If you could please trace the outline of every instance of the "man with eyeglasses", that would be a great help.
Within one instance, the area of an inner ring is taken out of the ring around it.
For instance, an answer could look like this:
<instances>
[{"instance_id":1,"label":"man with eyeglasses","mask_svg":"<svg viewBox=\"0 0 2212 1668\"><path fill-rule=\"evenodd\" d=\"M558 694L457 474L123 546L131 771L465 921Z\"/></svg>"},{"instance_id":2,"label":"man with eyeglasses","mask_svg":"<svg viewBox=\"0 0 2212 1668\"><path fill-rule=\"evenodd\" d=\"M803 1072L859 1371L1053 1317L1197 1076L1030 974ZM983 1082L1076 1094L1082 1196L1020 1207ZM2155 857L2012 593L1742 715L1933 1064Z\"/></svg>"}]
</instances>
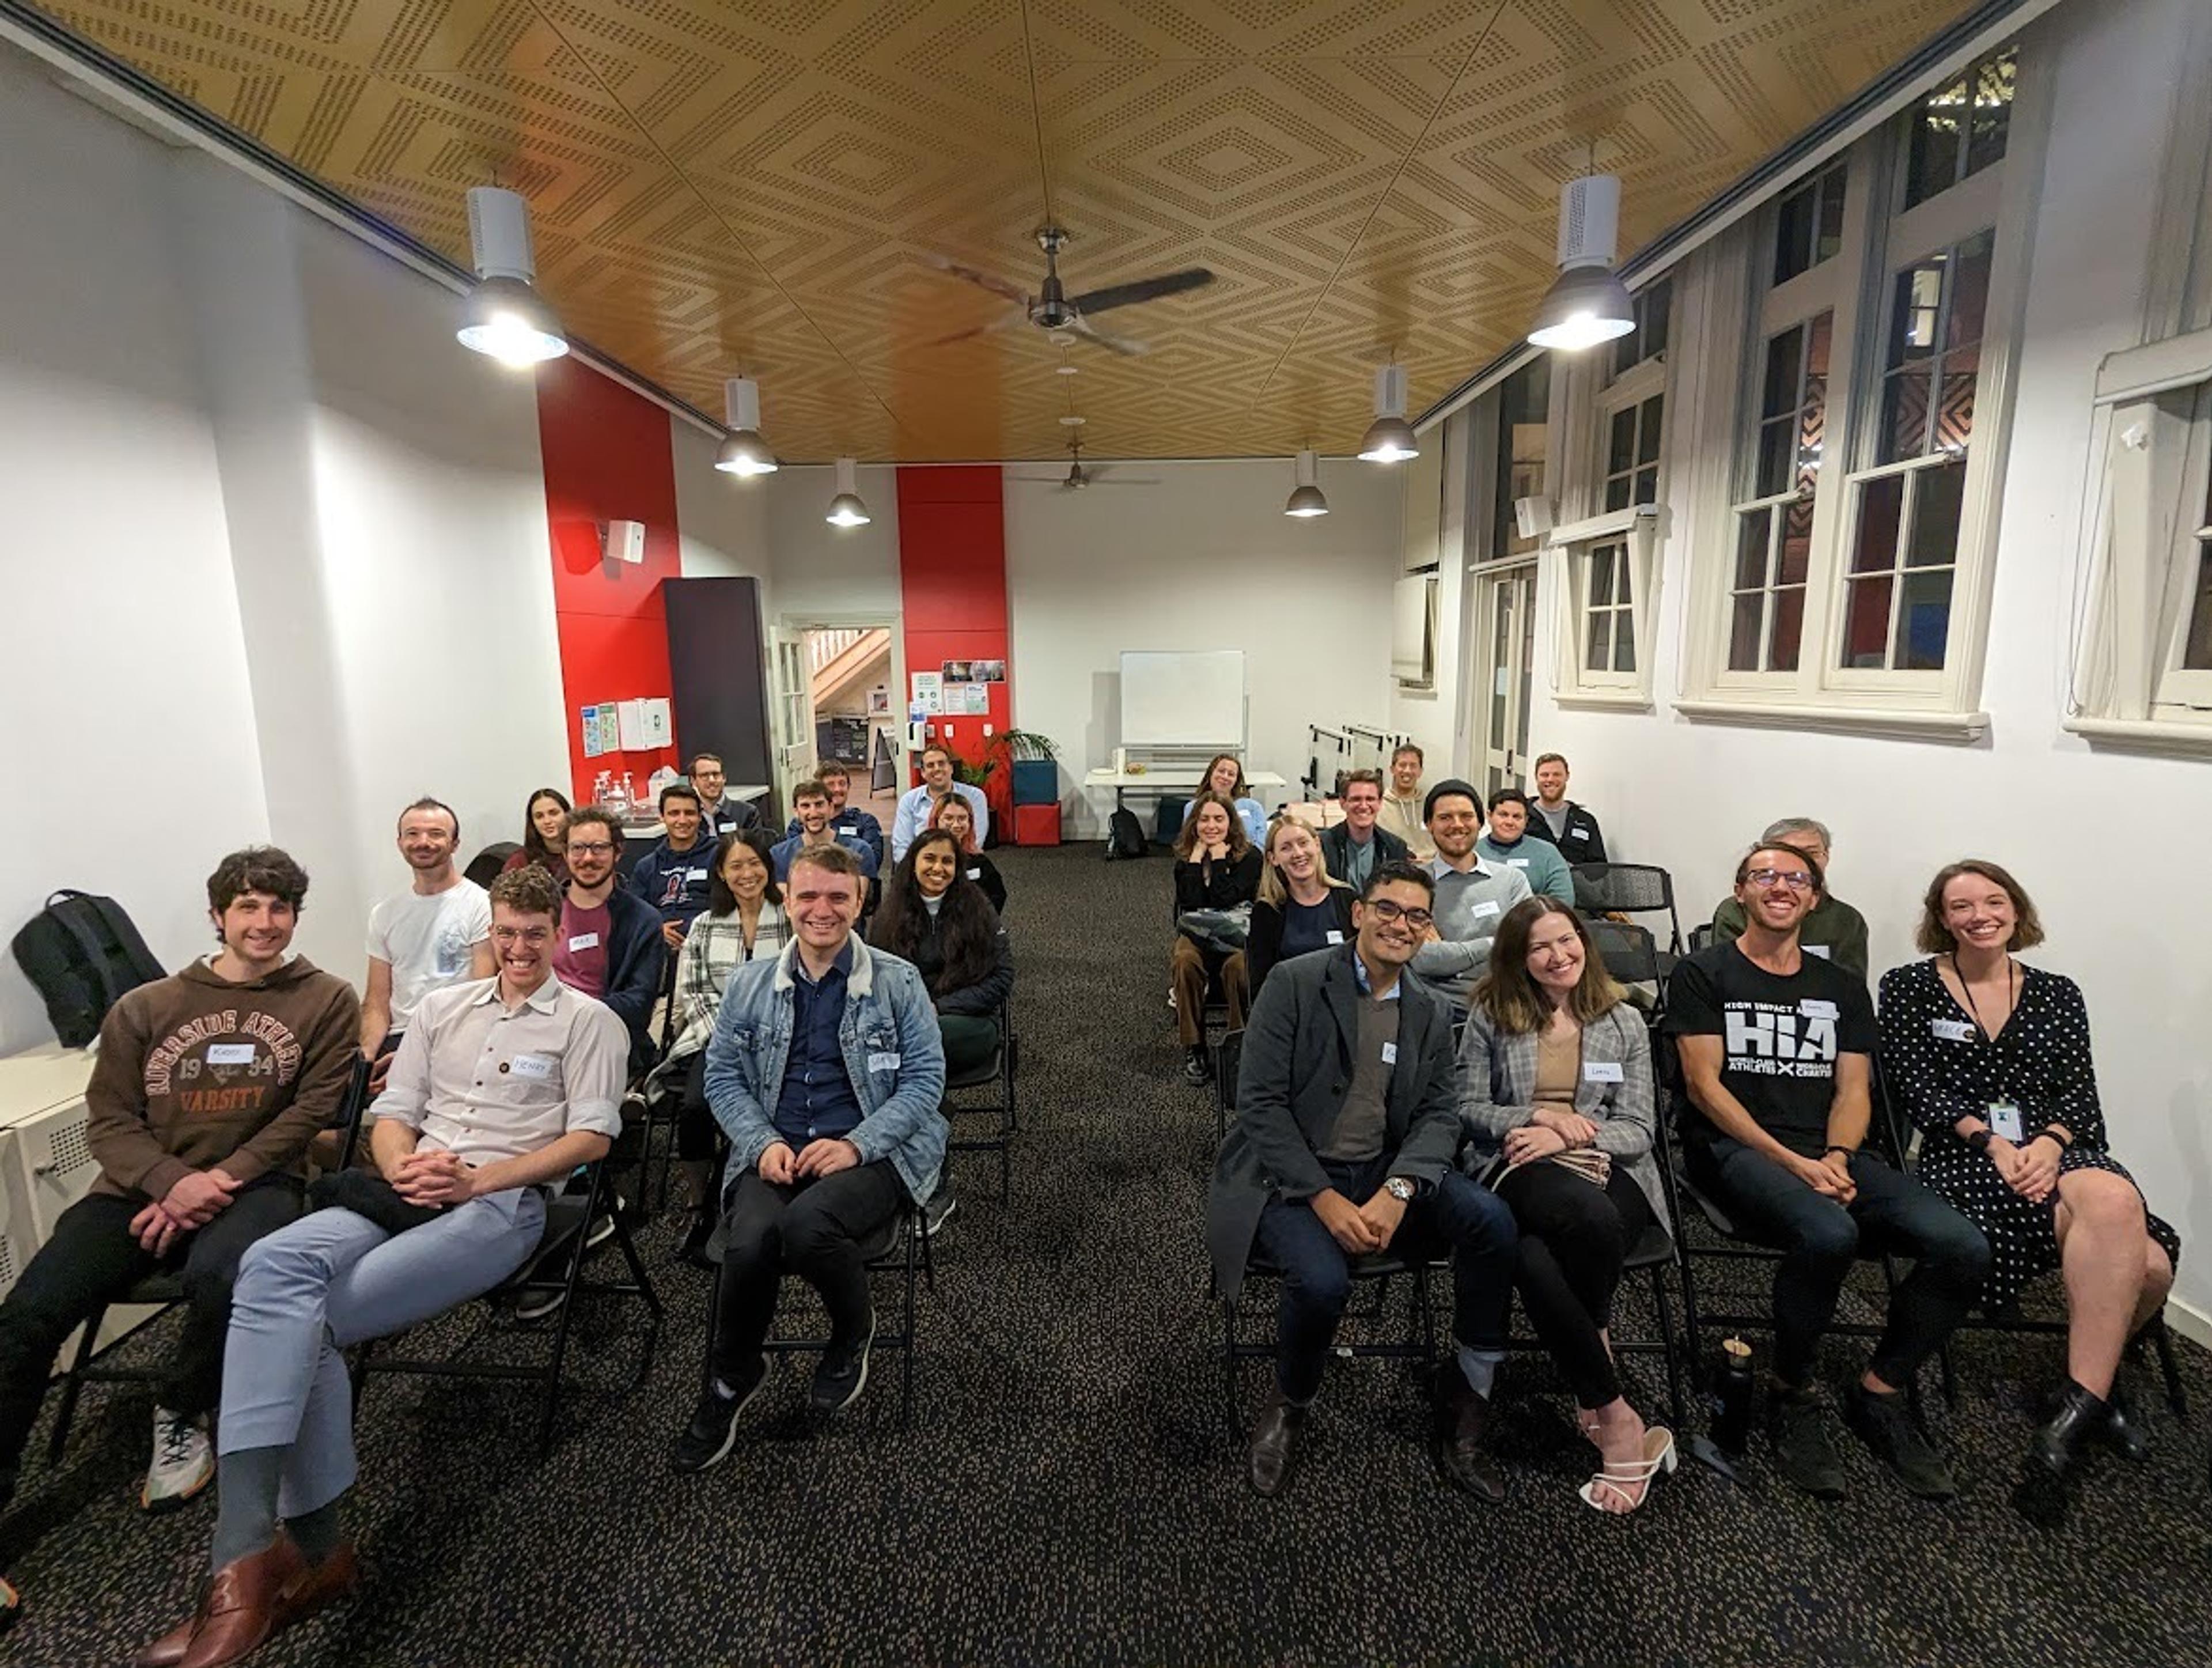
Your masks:
<instances>
[{"instance_id":1,"label":"man with eyeglasses","mask_svg":"<svg viewBox=\"0 0 2212 1668\"><path fill-rule=\"evenodd\" d=\"M750 828L759 821L759 809L752 803L725 796L726 777L724 763L719 755L702 752L692 762L688 779L697 794L702 819L702 831L710 843L722 834Z\"/></svg>"},{"instance_id":2,"label":"man with eyeglasses","mask_svg":"<svg viewBox=\"0 0 2212 1668\"><path fill-rule=\"evenodd\" d=\"M1770 1383L1770 1428L1779 1470L1794 1486L1819 1498L1840 1497L1844 1483L1814 1384L1817 1350L1856 1255L1888 1252L1911 1261L1911 1271L1890 1296L1886 1325L1865 1369L1844 1393L1845 1421L1917 1496L1948 1500L1956 1490L1949 1470L1915 1426L1905 1394L1922 1365L1968 1312L1988 1270L1990 1251L1982 1231L1921 1184L1863 1149L1870 1125L1870 1059L1878 1033L1864 980L1803 950L1799 931L1825 888L1819 865L1795 845L1761 843L1739 863L1734 895L1747 922L1739 939L1711 945L1679 964L1669 982L1668 1029L1675 1036L1687 1099L1698 1116L1684 1115L1685 1161L1693 1183L1717 1202L1745 1236L1783 1251L1773 1281L1775 1351Z\"/></svg>"},{"instance_id":3,"label":"man with eyeglasses","mask_svg":"<svg viewBox=\"0 0 2212 1668\"><path fill-rule=\"evenodd\" d=\"M1519 868L1485 862L1475 848L1484 821L1480 798L1471 783L1449 778L1430 789L1424 805L1425 823L1437 854L1426 867L1435 886L1434 923L1412 963L1415 974L1449 994L1457 1014L1465 1013L1467 991L1488 966L1492 940L1505 911L1533 893L1528 877Z\"/></svg>"},{"instance_id":4,"label":"man with eyeglasses","mask_svg":"<svg viewBox=\"0 0 2212 1668\"><path fill-rule=\"evenodd\" d=\"M1865 982L1869 968L1869 931L1863 914L1825 889L1831 872L1832 840L1826 825L1811 818L1790 817L1771 823L1760 837L1761 843L1787 846L1807 856L1824 882L1817 901L1801 925L1801 945L1805 953L1826 959ZM1716 938L1730 941L1743 933L1748 917L1734 895L1719 903L1711 919Z\"/></svg>"},{"instance_id":5,"label":"man with eyeglasses","mask_svg":"<svg viewBox=\"0 0 2212 1668\"><path fill-rule=\"evenodd\" d=\"M555 881L535 865L501 874L490 892L496 976L434 991L422 1001L371 1117L373 1171L348 1171L318 1185L325 1207L256 1242L241 1260L228 1328L218 1432L218 1506L206 1588L196 1613L139 1656L139 1663L231 1664L341 1596L356 1580L356 1556L341 1533L338 1502L356 1478L352 1393L343 1351L428 1320L497 1286L534 1251L545 1227L544 1187L605 1155L618 1125L626 1046L622 1026L605 1006L562 985L551 969L561 902Z\"/></svg>"},{"instance_id":6,"label":"man with eyeglasses","mask_svg":"<svg viewBox=\"0 0 2212 1668\"><path fill-rule=\"evenodd\" d=\"M1488 1397L1504 1351L1517 1235L1510 1208L1452 1166L1459 1139L1450 1012L1444 1001L1407 971L1431 923L1433 882L1418 866L1399 861L1378 867L1352 908L1353 943L1280 963L1264 984L1247 1025L1237 1086L1238 1116L1223 1142L1209 1194L1206 1233L1218 1290L1237 1296L1255 1249L1281 1275L1275 1385L1255 1425L1248 1455L1248 1481L1263 1496L1277 1494L1294 1467L1333 1339L1349 1294L1352 1260L1385 1255L1413 1263L1449 1254L1453 1263L1455 1360L1438 1374L1438 1429L1444 1470L1453 1484L1490 1501L1504 1498L1504 1482L1486 1449Z\"/></svg>"},{"instance_id":7,"label":"man with eyeglasses","mask_svg":"<svg viewBox=\"0 0 2212 1668\"><path fill-rule=\"evenodd\" d=\"M1355 770L1346 777L1340 796L1345 819L1324 830L1319 837L1323 859L1332 877L1344 882L1356 892L1363 891L1370 876L1382 864L1407 859L1410 854L1404 840L1377 824L1382 804L1382 777L1375 770Z\"/></svg>"},{"instance_id":8,"label":"man with eyeglasses","mask_svg":"<svg viewBox=\"0 0 2212 1668\"><path fill-rule=\"evenodd\" d=\"M578 807L569 816L565 852L570 877L552 950L552 969L564 985L604 1002L622 1020L630 1039L630 1063L634 1072L651 1064L653 1049L648 1027L667 953L659 914L650 904L619 885L617 866L623 835L612 816L596 806Z\"/></svg>"}]
</instances>

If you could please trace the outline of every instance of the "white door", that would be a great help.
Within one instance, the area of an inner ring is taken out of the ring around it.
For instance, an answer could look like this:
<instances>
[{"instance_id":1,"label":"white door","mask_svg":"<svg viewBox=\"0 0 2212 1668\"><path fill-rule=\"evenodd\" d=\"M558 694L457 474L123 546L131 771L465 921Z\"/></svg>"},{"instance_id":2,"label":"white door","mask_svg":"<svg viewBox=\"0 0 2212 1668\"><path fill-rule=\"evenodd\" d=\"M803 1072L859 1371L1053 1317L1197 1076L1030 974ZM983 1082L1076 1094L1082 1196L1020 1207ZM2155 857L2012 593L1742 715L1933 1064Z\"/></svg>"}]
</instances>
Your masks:
<instances>
[{"instance_id":1,"label":"white door","mask_svg":"<svg viewBox=\"0 0 2212 1668\"><path fill-rule=\"evenodd\" d=\"M1480 660L1472 717L1485 797L1506 786L1521 787L1528 765L1537 566L1528 563L1478 575L1477 630Z\"/></svg>"},{"instance_id":2,"label":"white door","mask_svg":"<svg viewBox=\"0 0 2212 1668\"><path fill-rule=\"evenodd\" d=\"M790 813L792 788L812 771L816 746L811 678L805 629L777 625L769 633L772 715L773 782L778 804L785 816Z\"/></svg>"}]
</instances>

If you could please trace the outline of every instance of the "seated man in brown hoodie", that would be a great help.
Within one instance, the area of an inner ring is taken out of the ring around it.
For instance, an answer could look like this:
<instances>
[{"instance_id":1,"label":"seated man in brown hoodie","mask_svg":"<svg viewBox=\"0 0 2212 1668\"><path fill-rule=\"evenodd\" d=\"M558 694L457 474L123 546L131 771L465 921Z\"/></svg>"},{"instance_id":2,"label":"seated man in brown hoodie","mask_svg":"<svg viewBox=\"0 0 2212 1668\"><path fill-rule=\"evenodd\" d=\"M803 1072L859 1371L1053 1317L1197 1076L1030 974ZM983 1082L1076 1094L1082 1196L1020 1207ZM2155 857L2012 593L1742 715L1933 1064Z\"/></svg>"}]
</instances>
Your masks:
<instances>
[{"instance_id":1,"label":"seated man in brown hoodie","mask_svg":"<svg viewBox=\"0 0 2212 1668\"><path fill-rule=\"evenodd\" d=\"M218 1400L234 1277L246 1246L301 1214L307 1143L342 1108L358 1055L359 1002L350 984L301 959L285 959L309 879L283 850L260 846L226 855L208 880L209 908L222 944L216 954L126 994L106 1016L88 1095L89 1147L101 1170L88 1195L64 1212L0 1308L0 1504L12 1494L18 1462L63 1342L92 1312L159 1269L180 1272L188 1312L155 1415L153 1457L141 1501L151 1512L179 1507L206 1486L215 1471L206 1423Z\"/></svg>"}]
</instances>

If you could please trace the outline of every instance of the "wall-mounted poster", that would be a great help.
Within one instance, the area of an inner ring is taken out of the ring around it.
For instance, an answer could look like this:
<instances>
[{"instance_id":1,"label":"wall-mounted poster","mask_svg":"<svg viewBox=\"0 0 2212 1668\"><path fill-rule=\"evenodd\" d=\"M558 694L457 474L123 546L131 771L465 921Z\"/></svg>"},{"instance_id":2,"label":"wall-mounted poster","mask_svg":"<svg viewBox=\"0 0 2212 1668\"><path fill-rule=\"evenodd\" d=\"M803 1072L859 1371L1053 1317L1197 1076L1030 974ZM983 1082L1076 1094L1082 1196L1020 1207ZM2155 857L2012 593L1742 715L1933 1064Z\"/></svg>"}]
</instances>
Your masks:
<instances>
[{"instance_id":1,"label":"wall-mounted poster","mask_svg":"<svg viewBox=\"0 0 2212 1668\"><path fill-rule=\"evenodd\" d=\"M971 682L946 686L945 711L952 715L988 716L989 712L988 689L985 685Z\"/></svg>"},{"instance_id":2,"label":"wall-mounted poster","mask_svg":"<svg viewBox=\"0 0 2212 1668\"><path fill-rule=\"evenodd\" d=\"M1006 661L999 659L975 660L969 662L970 680L979 684L1000 683L1006 682Z\"/></svg>"},{"instance_id":3,"label":"wall-mounted poster","mask_svg":"<svg viewBox=\"0 0 2212 1668\"><path fill-rule=\"evenodd\" d=\"M599 709L597 704L586 704L580 709L582 748L584 758L590 758L602 756L606 750L603 744L599 721Z\"/></svg>"},{"instance_id":4,"label":"wall-mounted poster","mask_svg":"<svg viewBox=\"0 0 2212 1668\"><path fill-rule=\"evenodd\" d=\"M917 672L910 674L912 704L926 715L935 715L943 713L943 679L940 673L933 672Z\"/></svg>"},{"instance_id":5,"label":"wall-mounted poster","mask_svg":"<svg viewBox=\"0 0 2212 1668\"><path fill-rule=\"evenodd\" d=\"M942 679L946 685L970 681L970 661L964 660L945 661L942 666Z\"/></svg>"}]
</instances>

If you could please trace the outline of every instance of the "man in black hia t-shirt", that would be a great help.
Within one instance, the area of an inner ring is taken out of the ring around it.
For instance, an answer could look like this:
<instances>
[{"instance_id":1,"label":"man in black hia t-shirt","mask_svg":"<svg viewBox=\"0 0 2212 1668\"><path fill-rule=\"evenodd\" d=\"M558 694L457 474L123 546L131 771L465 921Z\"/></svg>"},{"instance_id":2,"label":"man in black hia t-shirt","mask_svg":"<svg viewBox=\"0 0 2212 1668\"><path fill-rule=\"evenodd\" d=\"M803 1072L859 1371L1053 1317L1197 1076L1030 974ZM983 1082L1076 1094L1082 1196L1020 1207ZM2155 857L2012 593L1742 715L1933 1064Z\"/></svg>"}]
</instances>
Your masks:
<instances>
[{"instance_id":1,"label":"man in black hia t-shirt","mask_svg":"<svg viewBox=\"0 0 2212 1668\"><path fill-rule=\"evenodd\" d=\"M1770 1424L1779 1467L1793 1484L1817 1496L1840 1496L1843 1479L1812 1385L1817 1349L1856 1253L1887 1250L1913 1260L1912 1272L1892 1294L1885 1330L1864 1372L1845 1393L1846 1421L1917 1495L1948 1499L1956 1489L1947 1467L1911 1421L1902 1391L1967 1311L1987 1271L1990 1254L1983 1232L1914 1179L1861 1149L1869 1127L1869 1061L1877 1035L1874 1009L1862 981L1800 948L1799 924L1820 898L1824 880L1814 861L1791 847L1753 849L1738 867L1735 892L1748 922L1740 940L1708 947L1680 965L1668 984L1668 1028L1676 1035L1687 1098L1700 1117L1686 1117L1686 1160L1692 1178L1747 1235L1784 1251L1773 1287L1775 1341Z\"/></svg>"}]
</instances>

